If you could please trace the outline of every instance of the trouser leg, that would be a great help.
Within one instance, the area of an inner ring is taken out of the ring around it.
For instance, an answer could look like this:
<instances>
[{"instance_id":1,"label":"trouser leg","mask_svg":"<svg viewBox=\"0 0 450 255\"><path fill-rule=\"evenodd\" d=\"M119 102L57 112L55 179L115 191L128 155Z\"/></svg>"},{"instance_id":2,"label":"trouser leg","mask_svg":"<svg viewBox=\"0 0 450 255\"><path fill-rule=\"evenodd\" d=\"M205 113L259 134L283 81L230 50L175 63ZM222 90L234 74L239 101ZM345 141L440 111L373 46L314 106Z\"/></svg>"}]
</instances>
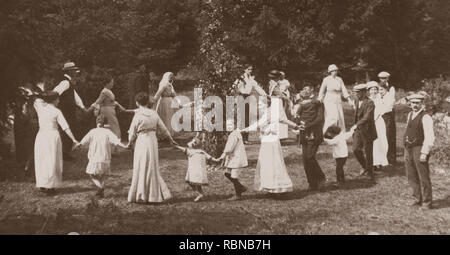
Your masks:
<instances>
[{"instance_id":1,"label":"trouser leg","mask_svg":"<svg viewBox=\"0 0 450 255\"><path fill-rule=\"evenodd\" d=\"M422 189L422 193L423 203L426 204L430 204L432 201L432 188L430 176L429 166L428 161L428 156L426 162L420 162L421 146L416 146L418 147L413 147L413 158L420 181L420 185Z\"/></svg>"},{"instance_id":2,"label":"trouser leg","mask_svg":"<svg viewBox=\"0 0 450 255\"><path fill-rule=\"evenodd\" d=\"M414 159L413 149L411 148L405 148L404 151L404 158L406 174L408 181L409 184L412 189L413 193L413 197L415 198L416 202L421 203L422 201L422 196L420 182L419 176Z\"/></svg>"},{"instance_id":3,"label":"trouser leg","mask_svg":"<svg viewBox=\"0 0 450 255\"><path fill-rule=\"evenodd\" d=\"M336 174L337 182L345 182L344 170L343 168L346 162L347 158L336 158Z\"/></svg>"},{"instance_id":4,"label":"trouser leg","mask_svg":"<svg viewBox=\"0 0 450 255\"><path fill-rule=\"evenodd\" d=\"M365 158L363 150L364 146L362 136L363 135L359 132L361 131L356 130L354 134L353 147L353 152L355 157L361 166L365 169L366 169L366 158Z\"/></svg>"}]
</instances>

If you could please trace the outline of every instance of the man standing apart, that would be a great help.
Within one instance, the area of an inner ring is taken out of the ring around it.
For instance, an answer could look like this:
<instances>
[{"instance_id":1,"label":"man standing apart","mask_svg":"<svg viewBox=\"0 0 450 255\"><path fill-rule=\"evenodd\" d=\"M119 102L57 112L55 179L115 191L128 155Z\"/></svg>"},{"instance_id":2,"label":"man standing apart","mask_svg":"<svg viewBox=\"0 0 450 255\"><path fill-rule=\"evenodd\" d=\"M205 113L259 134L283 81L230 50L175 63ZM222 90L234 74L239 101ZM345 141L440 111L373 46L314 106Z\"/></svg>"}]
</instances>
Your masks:
<instances>
[{"instance_id":1,"label":"man standing apart","mask_svg":"<svg viewBox=\"0 0 450 255\"><path fill-rule=\"evenodd\" d=\"M69 126L72 130L76 129L76 107L78 107L85 112L88 112L81 99L75 90L76 83L76 79L80 72L79 68L75 64L74 62L68 62L64 64L62 71L63 70L64 75L62 81L52 90L59 94L60 98L58 107L63 114ZM70 154L72 147L72 140L61 129L60 131L62 140L63 150L63 158L66 160L70 160L73 158Z\"/></svg>"},{"instance_id":2,"label":"man standing apart","mask_svg":"<svg viewBox=\"0 0 450 255\"><path fill-rule=\"evenodd\" d=\"M373 171L373 142L377 137L376 129L374 119L374 112L375 106L373 101L367 97L366 88L366 84L361 84L354 87L354 91L357 95L357 99L355 101L355 124L356 128L353 137L353 151L356 158L363 168L360 174L361 176L367 174L369 175L371 182L375 183L375 179Z\"/></svg>"},{"instance_id":3,"label":"man standing apart","mask_svg":"<svg viewBox=\"0 0 450 255\"><path fill-rule=\"evenodd\" d=\"M404 158L407 177L410 185L413 191L413 196L415 200L412 204L414 206L421 206L421 209L432 209L432 188L429 167L429 155L435 139L433 127L433 121L430 115L425 112L425 108L423 104L424 96L420 94L415 94L408 97L412 111L408 114L406 130L404 136Z\"/></svg>"}]
</instances>

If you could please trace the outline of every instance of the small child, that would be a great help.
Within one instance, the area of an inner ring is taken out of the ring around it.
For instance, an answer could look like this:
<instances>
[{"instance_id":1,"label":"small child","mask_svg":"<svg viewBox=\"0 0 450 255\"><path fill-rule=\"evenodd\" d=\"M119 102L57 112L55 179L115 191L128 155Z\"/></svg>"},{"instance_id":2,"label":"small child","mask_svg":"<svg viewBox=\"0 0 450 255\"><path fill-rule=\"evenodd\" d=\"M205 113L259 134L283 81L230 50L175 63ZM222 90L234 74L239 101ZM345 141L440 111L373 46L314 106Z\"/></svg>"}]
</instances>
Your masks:
<instances>
[{"instance_id":1,"label":"small child","mask_svg":"<svg viewBox=\"0 0 450 255\"><path fill-rule=\"evenodd\" d=\"M208 154L200 149L201 145L201 140L196 136L192 141L188 143L188 148L177 146L176 147L185 153L188 157L188 168L185 180L197 194L197 196L194 200L194 202L198 202L204 197L204 193L202 187L208 185L207 170L207 160L211 160L218 161Z\"/></svg>"},{"instance_id":2,"label":"small child","mask_svg":"<svg viewBox=\"0 0 450 255\"><path fill-rule=\"evenodd\" d=\"M234 186L235 191L235 195L228 200L241 200L241 194L247 190L247 188L239 182L239 176L241 169L248 166L248 162L244 144L243 139L241 133L239 129L236 129L229 134L223 153L219 159L220 160L225 159L224 167L226 167L226 171L224 174L227 179L229 179ZM234 122L230 121L232 122L227 122L227 129L230 127L232 130Z\"/></svg>"},{"instance_id":3,"label":"small child","mask_svg":"<svg viewBox=\"0 0 450 255\"><path fill-rule=\"evenodd\" d=\"M80 145L85 145L89 144L88 158L89 162L86 169L86 173L91 177L91 179L98 189L95 196L104 197L104 183L106 175L110 174L111 150L111 144L118 145L127 149L127 146L121 143L120 139L110 130L104 127L107 123L107 118L103 114L99 114L96 119L97 127L89 131L87 135L81 140Z\"/></svg>"},{"instance_id":4,"label":"small child","mask_svg":"<svg viewBox=\"0 0 450 255\"><path fill-rule=\"evenodd\" d=\"M345 183L344 170L343 168L346 162L348 156L348 152L347 141L354 133L355 127L352 127L348 133L341 132L341 128L335 125L330 125L332 126L328 127L324 135L324 141L328 144L333 146L333 156L336 161L336 172L337 182L339 186L343 185Z\"/></svg>"}]
</instances>

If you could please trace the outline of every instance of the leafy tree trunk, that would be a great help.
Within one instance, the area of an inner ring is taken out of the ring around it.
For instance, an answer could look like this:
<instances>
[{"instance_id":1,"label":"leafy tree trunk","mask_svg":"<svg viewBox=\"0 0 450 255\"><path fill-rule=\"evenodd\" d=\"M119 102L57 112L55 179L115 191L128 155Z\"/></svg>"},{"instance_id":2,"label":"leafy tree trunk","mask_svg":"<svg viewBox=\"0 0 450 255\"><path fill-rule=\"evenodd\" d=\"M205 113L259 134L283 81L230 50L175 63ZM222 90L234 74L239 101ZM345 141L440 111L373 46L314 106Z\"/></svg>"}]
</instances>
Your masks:
<instances>
[{"instance_id":1,"label":"leafy tree trunk","mask_svg":"<svg viewBox=\"0 0 450 255\"><path fill-rule=\"evenodd\" d=\"M210 96L217 96L221 98L223 103L224 118L222 124L225 130L225 101L226 96L234 94L233 84L236 78L241 74L242 68L239 63L239 58L226 46L228 37L223 24L224 17L222 0L212 0L204 3L202 6L201 14L203 27L201 37L200 54L202 77L200 81L200 86L203 91L203 98ZM220 155L224 147L226 140L226 132L216 131L211 132L204 130L202 133L204 140L204 149L215 156Z\"/></svg>"}]
</instances>

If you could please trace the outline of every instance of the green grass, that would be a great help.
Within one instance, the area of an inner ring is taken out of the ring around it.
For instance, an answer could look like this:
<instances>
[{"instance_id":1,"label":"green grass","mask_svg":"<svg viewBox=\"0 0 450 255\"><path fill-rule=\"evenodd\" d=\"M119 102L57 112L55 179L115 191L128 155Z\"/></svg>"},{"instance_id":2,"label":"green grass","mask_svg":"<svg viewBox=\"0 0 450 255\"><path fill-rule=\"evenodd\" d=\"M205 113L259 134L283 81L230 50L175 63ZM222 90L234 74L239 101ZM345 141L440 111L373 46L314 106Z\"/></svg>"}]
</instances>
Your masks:
<instances>
[{"instance_id":1,"label":"green grass","mask_svg":"<svg viewBox=\"0 0 450 255\"><path fill-rule=\"evenodd\" d=\"M81 234L366 234L370 232L377 232L381 234L450 234L450 198L448 194L449 174L432 172L433 193L437 209L429 211L422 211L409 207L411 190L404 175L404 168L400 166L377 174L378 184L372 185L364 178L357 177L361 168L351 154L344 171L348 182L344 188L338 189L328 185L325 191L310 193L306 191L307 185L302 163L300 148L292 143L283 147L284 154L289 173L294 183L294 191L282 200L275 200L267 197L264 193L256 192L251 189L244 195L244 200L236 202L225 201L233 192L232 186L219 171L209 174L210 185L204 189L207 196L204 202L197 203L193 202L194 195L184 181L187 165L187 159L181 152L167 147L160 148L160 165L162 174L170 189L174 198L166 203L159 205L130 204L126 201L128 189L131 182L132 166L132 151L123 151L113 158L112 167L113 174L107 181L106 198L98 200L93 196L95 189L85 173L87 161L86 151L76 152L77 161L66 164L63 172L64 186L55 197L42 196L36 190L33 178L23 176L11 161L3 161L0 172L0 234L66 234L70 232L77 232ZM250 165L242 174L241 179L244 184L252 189L254 170L260 144L254 144L246 147ZM329 147L321 145L318 155L318 159L329 181L335 181L334 164ZM399 138L405 128L399 123L398 130ZM352 114L346 111L347 120L351 123ZM402 150L398 155L398 160L402 161ZM252 134L252 139L257 141L257 136ZM180 139L183 145L187 140Z\"/></svg>"}]
</instances>

